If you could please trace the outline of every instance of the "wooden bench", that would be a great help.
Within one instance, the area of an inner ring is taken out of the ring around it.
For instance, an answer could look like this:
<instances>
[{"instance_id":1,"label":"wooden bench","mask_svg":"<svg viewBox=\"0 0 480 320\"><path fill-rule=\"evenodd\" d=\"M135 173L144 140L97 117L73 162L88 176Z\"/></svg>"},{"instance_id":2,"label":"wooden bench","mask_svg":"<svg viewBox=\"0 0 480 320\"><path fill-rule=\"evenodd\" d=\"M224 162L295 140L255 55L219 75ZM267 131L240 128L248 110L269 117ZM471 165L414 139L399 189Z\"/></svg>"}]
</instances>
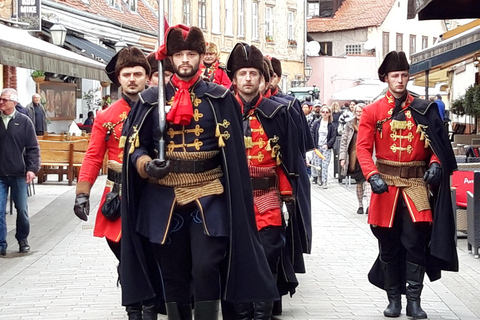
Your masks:
<instances>
[{"instance_id":1,"label":"wooden bench","mask_svg":"<svg viewBox=\"0 0 480 320\"><path fill-rule=\"evenodd\" d=\"M41 167L38 176L38 183L42 183L46 181L47 174L58 174L58 181L63 181L63 174L67 175L68 184L71 185L73 180L78 176L79 168L80 168L88 146L88 140L64 141L59 141L39 140L41 163Z\"/></svg>"}]
</instances>

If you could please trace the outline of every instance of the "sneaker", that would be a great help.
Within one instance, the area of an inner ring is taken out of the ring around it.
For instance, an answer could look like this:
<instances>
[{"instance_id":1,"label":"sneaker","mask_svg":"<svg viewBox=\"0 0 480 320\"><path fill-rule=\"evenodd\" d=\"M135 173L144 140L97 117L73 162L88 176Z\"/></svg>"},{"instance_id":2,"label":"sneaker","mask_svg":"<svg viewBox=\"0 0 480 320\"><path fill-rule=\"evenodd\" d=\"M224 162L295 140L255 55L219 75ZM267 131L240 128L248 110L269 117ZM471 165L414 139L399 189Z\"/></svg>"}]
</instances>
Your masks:
<instances>
[{"instance_id":1,"label":"sneaker","mask_svg":"<svg viewBox=\"0 0 480 320\"><path fill-rule=\"evenodd\" d=\"M19 242L19 252L21 253L25 253L29 252L31 248L30 247L27 241L28 240L24 240Z\"/></svg>"},{"instance_id":2,"label":"sneaker","mask_svg":"<svg viewBox=\"0 0 480 320\"><path fill-rule=\"evenodd\" d=\"M322 188L324 189L328 189L327 182L323 182L325 183L322 183Z\"/></svg>"},{"instance_id":3,"label":"sneaker","mask_svg":"<svg viewBox=\"0 0 480 320\"><path fill-rule=\"evenodd\" d=\"M363 214L364 212L363 207L359 207L357 211L357 214Z\"/></svg>"}]
</instances>

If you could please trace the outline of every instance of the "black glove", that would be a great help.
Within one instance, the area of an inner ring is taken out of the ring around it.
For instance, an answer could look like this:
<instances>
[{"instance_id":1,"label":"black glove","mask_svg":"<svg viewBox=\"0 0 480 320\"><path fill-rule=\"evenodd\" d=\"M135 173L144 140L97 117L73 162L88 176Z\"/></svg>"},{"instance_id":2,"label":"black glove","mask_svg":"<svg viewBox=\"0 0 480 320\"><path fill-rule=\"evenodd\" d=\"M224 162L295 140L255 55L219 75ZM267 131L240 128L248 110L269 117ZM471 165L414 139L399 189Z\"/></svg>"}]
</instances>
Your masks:
<instances>
[{"instance_id":1,"label":"black glove","mask_svg":"<svg viewBox=\"0 0 480 320\"><path fill-rule=\"evenodd\" d=\"M433 162L425 173L423 177L424 181L429 184L433 186L437 186L440 184L442 176L442 169L440 164L435 162Z\"/></svg>"},{"instance_id":2,"label":"black glove","mask_svg":"<svg viewBox=\"0 0 480 320\"><path fill-rule=\"evenodd\" d=\"M90 208L89 201L89 194L83 193L77 195L75 200L74 211L77 216L82 220L87 221L89 213Z\"/></svg>"},{"instance_id":3,"label":"black glove","mask_svg":"<svg viewBox=\"0 0 480 320\"><path fill-rule=\"evenodd\" d=\"M170 168L169 166L170 162L169 160L163 161L159 159L153 159L153 160L146 163L145 166L145 170L148 175L152 178L157 179L161 179L165 177L170 172Z\"/></svg>"},{"instance_id":4,"label":"black glove","mask_svg":"<svg viewBox=\"0 0 480 320\"><path fill-rule=\"evenodd\" d=\"M372 175L369 180L368 180L371 186L372 192L376 194L381 194L385 192L388 192L388 187L387 185L381 177L379 173Z\"/></svg>"}]
</instances>

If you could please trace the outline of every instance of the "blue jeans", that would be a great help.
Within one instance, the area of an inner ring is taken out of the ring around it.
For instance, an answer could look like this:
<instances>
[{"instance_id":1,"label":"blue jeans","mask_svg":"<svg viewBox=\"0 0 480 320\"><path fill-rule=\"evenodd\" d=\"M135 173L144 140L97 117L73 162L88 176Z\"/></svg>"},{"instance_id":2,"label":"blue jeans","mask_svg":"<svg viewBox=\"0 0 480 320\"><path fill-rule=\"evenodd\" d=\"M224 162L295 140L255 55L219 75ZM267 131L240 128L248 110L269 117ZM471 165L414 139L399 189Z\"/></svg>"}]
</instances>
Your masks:
<instances>
[{"instance_id":1,"label":"blue jeans","mask_svg":"<svg viewBox=\"0 0 480 320\"><path fill-rule=\"evenodd\" d=\"M16 228L16 232L15 236L18 241L26 241L29 234L30 228L27 201L28 196L26 180L25 176L2 176L0 179L0 247L6 249L7 245L6 239L7 233L6 219L5 218L7 201L8 189L10 186L11 190L11 195L17 211Z\"/></svg>"}]
</instances>

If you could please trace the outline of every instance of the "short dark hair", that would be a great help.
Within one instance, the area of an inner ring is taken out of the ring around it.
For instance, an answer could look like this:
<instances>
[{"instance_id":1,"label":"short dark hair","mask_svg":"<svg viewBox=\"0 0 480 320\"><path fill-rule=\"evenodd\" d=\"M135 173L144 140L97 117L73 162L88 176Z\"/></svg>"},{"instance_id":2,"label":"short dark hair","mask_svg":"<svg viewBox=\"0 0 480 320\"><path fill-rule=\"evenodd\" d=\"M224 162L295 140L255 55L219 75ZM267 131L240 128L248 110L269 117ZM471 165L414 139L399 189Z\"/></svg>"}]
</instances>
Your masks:
<instances>
[{"instance_id":1,"label":"short dark hair","mask_svg":"<svg viewBox=\"0 0 480 320\"><path fill-rule=\"evenodd\" d=\"M94 114L94 112L93 111L89 111L87 115L87 117L93 116Z\"/></svg>"}]
</instances>

